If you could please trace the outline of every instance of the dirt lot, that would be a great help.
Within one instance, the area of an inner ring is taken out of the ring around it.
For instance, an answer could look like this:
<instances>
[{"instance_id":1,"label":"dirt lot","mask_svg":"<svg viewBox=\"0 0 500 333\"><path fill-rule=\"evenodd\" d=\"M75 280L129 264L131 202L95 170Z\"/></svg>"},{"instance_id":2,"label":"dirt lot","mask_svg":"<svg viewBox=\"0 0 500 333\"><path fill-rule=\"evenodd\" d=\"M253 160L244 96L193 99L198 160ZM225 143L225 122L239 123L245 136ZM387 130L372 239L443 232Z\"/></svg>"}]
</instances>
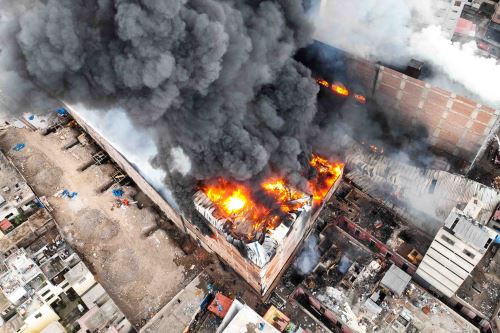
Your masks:
<instances>
[{"instance_id":1,"label":"dirt lot","mask_svg":"<svg viewBox=\"0 0 500 333\"><path fill-rule=\"evenodd\" d=\"M205 267L210 258L203 250L199 249L187 257L178 246L181 235L172 227L165 231L156 227L161 217L151 208L140 209L135 205L117 207L116 200L110 189L101 194L98 189L110 182L110 176L114 169L110 164L93 165L84 171L77 171L81 166L92 160L91 155L97 147L76 145L68 149L63 149L80 133L70 128L64 128L55 133L44 136L39 133L26 129L9 128L0 133L0 148L8 155L23 174L39 196L46 196L53 210L53 214L64 235L89 266L99 281L122 310L135 325L141 325L161 308L184 286ZM132 202L136 189L125 186L125 196ZM18 143L23 143L27 146L19 152L15 151L11 148ZM61 196L60 192L66 189L71 193L76 192L74 197Z\"/></svg>"}]
</instances>

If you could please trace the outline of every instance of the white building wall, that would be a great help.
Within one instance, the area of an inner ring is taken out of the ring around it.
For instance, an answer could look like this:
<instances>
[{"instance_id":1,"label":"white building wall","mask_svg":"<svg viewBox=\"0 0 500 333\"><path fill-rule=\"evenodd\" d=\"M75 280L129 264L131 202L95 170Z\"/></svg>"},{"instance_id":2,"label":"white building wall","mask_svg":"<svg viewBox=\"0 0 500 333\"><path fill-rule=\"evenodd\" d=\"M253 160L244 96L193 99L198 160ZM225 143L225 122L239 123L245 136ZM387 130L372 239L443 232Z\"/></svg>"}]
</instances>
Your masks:
<instances>
[{"instance_id":1,"label":"white building wall","mask_svg":"<svg viewBox=\"0 0 500 333\"><path fill-rule=\"evenodd\" d=\"M435 0L436 12L437 17L442 28L446 36L451 39L453 35L462 12L465 4L467 4L467 0Z\"/></svg>"},{"instance_id":2,"label":"white building wall","mask_svg":"<svg viewBox=\"0 0 500 333\"><path fill-rule=\"evenodd\" d=\"M453 296L481 259L484 254L447 231L443 228L441 228L432 243L417 270L416 274L446 296L449 297Z\"/></svg>"}]
</instances>

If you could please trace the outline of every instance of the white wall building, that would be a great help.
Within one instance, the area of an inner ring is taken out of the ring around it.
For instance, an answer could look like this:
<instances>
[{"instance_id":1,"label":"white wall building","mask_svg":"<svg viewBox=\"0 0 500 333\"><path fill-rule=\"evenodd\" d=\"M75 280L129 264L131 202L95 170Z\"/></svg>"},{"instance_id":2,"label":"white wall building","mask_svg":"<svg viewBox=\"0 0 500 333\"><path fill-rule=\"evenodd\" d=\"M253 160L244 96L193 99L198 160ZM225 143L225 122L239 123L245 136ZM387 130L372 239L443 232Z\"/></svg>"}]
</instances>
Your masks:
<instances>
[{"instance_id":1,"label":"white wall building","mask_svg":"<svg viewBox=\"0 0 500 333\"><path fill-rule=\"evenodd\" d=\"M418 268L416 273L418 277L424 280L447 297L452 297L482 258L495 237L495 233L490 229L477 223L474 219L458 209L454 208L446 219L444 227L439 230Z\"/></svg>"},{"instance_id":2,"label":"white wall building","mask_svg":"<svg viewBox=\"0 0 500 333\"><path fill-rule=\"evenodd\" d=\"M465 4L468 4L467 0L435 0L436 11L436 15L443 30L446 36L451 39L453 35L459 20Z\"/></svg>"}]
</instances>

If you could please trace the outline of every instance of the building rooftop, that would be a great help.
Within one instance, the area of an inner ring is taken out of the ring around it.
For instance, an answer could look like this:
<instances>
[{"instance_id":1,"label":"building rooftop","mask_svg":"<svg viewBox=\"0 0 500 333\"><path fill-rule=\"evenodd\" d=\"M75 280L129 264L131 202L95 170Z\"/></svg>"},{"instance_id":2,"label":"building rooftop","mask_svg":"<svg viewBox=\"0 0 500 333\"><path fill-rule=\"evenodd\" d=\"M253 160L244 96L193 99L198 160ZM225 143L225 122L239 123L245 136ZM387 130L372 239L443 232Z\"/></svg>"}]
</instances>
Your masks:
<instances>
[{"instance_id":1,"label":"building rooftop","mask_svg":"<svg viewBox=\"0 0 500 333\"><path fill-rule=\"evenodd\" d=\"M494 189L459 175L437 170L423 169L401 163L388 157L373 154L368 156L354 149L348 156L348 164L352 169L346 176L369 195L377 199L386 206L431 235L435 235L451 211L458 206L465 206L472 198L476 198L483 203L483 208L477 218L478 223L486 225L500 200L500 194Z\"/></svg>"},{"instance_id":2,"label":"building rooftop","mask_svg":"<svg viewBox=\"0 0 500 333\"><path fill-rule=\"evenodd\" d=\"M0 152L0 194L2 198L0 201L0 221L6 219L13 220L19 214L17 210L33 200L35 196L33 192L29 186L17 172L10 162L2 152Z\"/></svg>"},{"instance_id":3,"label":"building rooftop","mask_svg":"<svg viewBox=\"0 0 500 333\"><path fill-rule=\"evenodd\" d=\"M456 295L481 313L487 318L494 318L498 313L500 309L500 251L497 246L491 246L484 256L458 290Z\"/></svg>"},{"instance_id":4,"label":"building rooftop","mask_svg":"<svg viewBox=\"0 0 500 333\"><path fill-rule=\"evenodd\" d=\"M216 333L250 332L275 333L280 332L247 305L243 304L236 299L232 304L226 316L219 327Z\"/></svg>"},{"instance_id":5,"label":"building rooftop","mask_svg":"<svg viewBox=\"0 0 500 333\"><path fill-rule=\"evenodd\" d=\"M199 310L201 304L207 295L209 286L207 282L208 278L205 273L202 273L194 279L182 290L166 305L141 329L140 333L148 333L165 332L169 331L174 332L182 332L191 322Z\"/></svg>"},{"instance_id":6,"label":"building rooftop","mask_svg":"<svg viewBox=\"0 0 500 333\"><path fill-rule=\"evenodd\" d=\"M473 220L472 218L465 215L458 209L454 208L445 221L444 226L456 237L483 252L485 251L487 246L491 243L493 237L492 232L487 229Z\"/></svg>"},{"instance_id":7,"label":"building rooftop","mask_svg":"<svg viewBox=\"0 0 500 333\"><path fill-rule=\"evenodd\" d=\"M4 261L8 269L0 278L0 288L9 301L14 304L18 304L27 294L29 292L25 286L38 275L43 273L32 259L28 257L23 249L17 249Z\"/></svg>"},{"instance_id":8,"label":"building rooftop","mask_svg":"<svg viewBox=\"0 0 500 333\"><path fill-rule=\"evenodd\" d=\"M77 294L81 296L88 290L96 283L93 275L88 269L83 262L79 262L79 263L64 274L64 277L71 287Z\"/></svg>"},{"instance_id":9,"label":"building rooftop","mask_svg":"<svg viewBox=\"0 0 500 333\"><path fill-rule=\"evenodd\" d=\"M338 221L345 217L354 224L347 229L340 222L339 226L347 230L364 230L363 234L376 239L384 244L389 250L400 255L416 265L420 261L428 249L433 239L429 234L411 224L411 221L406 221L386 207L377 200L369 196L347 182L342 182L335 194L322 212L320 217L324 222ZM369 246L369 240L361 240L365 245Z\"/></svg>"},{"instance_id":10,"label":"building rooftop","mask_svg":"<svg viewBox=\"0 0 500 333\"><path fill-rule=\"evenodd\" d=\"M381 281L381 285L389 289L397 295L401 295L405 290L407 286L411 280L411 276L402 270L398 267L396 265L392 264L387 272L386 272Z\"/></svg>"},{"instance_id":11,"label":"building rooftop","mask_svg":"<svg viewBox=\"0 0 500 333\"><path fill-rule=\"evenodd\" d=\"M325 244L318 244L319 251L323 253L318 264L302 283L301 287L310 297L302 298L301 305L314 308L321 312L313 302L318 302L332 313L336 319L356 332L371 332L377 330L385 332L479 332L479 330L429 293L411 281L411 277L397 266L389 264L386 260L376 256L356 242L345 240L343 236L330 232L331 228L326 228L329 234L324 237L325 241L329 239L330 248L325 250ZM317 301L307 301L311 297Z\"/></svg>"}]
</instances>

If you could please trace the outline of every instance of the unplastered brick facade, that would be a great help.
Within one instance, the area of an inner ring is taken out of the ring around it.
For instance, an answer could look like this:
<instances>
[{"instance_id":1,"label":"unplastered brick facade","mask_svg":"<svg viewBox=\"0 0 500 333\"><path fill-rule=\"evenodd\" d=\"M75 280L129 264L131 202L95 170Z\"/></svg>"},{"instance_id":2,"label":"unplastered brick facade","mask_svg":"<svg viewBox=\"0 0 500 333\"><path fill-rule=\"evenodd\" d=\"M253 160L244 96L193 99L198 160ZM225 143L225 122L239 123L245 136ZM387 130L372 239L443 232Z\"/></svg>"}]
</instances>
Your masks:
<instances>
[{"instance_id":1,"label":"unplastered brick facade","mask_svg":"<svg viewBox=\"0 0 500 333\"><path fill-rule=\"evenodd\" d=\"M385 112L397 112L399 117L416 127L422 125L428 130L430 144L439 150L455 156L467 162L471 163L496 129L498 122L500 111L434 86L421 80L415 79L394 70L359 59L351 58L349 65L350 70L354 71L365 87L384 108Z\"/></svg>"},{"instance_id":2,"label":"unplastered brick facade","mask_svg":"<svg viewBox=\"0 0 500 333\"><path fill-rule=\"evenodd\" d=\"M113 160L135 183L163 212L180 230L197 240L201 246L209 252L217 254L219 258L235 271L258 293L264 298L268 298L271 292L293 260L303 241L309 234L323 206L330 198L338 186L342 177L339 177L326 196L321 207L314 209L302 225L293 224L282 245L278 247L277 252L267 265L261 269L239 251L217 230L211 224L207 224L212 231L211 235L204 234L197 226L185 218L176 210L150 185L133 165L107 140L100 133L68 106L68 111L77 122Z\"/></svg>"}]
</instances>

